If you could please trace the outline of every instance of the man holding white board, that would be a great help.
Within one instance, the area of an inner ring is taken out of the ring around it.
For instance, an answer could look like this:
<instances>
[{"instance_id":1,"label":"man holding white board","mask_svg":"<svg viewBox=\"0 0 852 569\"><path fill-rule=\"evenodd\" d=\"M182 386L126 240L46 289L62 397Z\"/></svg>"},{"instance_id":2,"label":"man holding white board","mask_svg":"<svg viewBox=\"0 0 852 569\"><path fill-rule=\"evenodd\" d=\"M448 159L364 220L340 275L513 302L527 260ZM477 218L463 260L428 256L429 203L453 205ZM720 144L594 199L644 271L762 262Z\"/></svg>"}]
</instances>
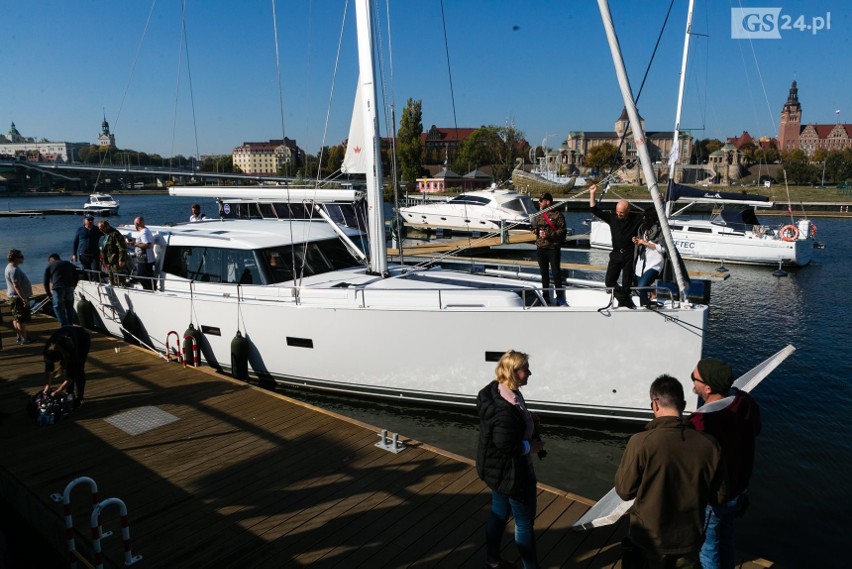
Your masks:
<instances>
[{"instance_id":1,"label":"man holding white board","mask_svg":"<svg viewBox=\"0 0 852 569\"><path fill-rule=\"evenodd\" d=\"M705 403L690 416L689 421L697 430L711 435L719 442L727 469L726 496L718 505L707 505L705 524L705 540L700 552L700 558L703 569L729 569L735 566L734 518L742 515L748 504L747 489L753 469L756 439L761 429L760 411L758 405L748 393L732 387L733 375L731 366L717 358L705 358L700 361L692 372L693 390Z\"/></svg>"}]
</instances>

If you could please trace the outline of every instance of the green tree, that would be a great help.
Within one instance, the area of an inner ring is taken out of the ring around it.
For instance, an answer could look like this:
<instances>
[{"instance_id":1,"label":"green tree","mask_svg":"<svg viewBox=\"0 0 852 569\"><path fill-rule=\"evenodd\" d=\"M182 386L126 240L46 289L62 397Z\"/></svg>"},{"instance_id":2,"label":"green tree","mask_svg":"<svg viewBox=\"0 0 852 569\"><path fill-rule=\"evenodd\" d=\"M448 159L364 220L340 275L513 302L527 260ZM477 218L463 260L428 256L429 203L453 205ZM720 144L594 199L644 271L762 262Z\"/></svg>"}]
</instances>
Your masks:
<instances>
[{"instance_id":1,"label":"green tree","mask_svg":"<svg viewBox=\"0 0 852 569\"><path fill-rule=\"evenodd\" d=\"M759 149L753 141L749 141L741 145L738 150L743 153L743 157L747 165L753 164L757 162L757 153Z\"/></svg>"},{"instance_id":2,"label":"green tree","mask_svg":"<svg viewBox=\"0 0 852 569\"><path fill-rule=\"evenodd\" d=\"M815 176L814 168L808 164L808 159L804 152L800 149L796 149L786 152L782 156L782 164L786 172L788 182L794 184L800 185L812 183Z\"/></svg>"},{"instance_id":3,"label":"green tree","mask_svg":"<svg viewBox=\"0 0 852 569\"><path fill-rule=\"evenodd\" d=\"M464 173L483 166L490 166L495 179L504 180L510 177L516 158L523 157L528 153L529 145L525 140L522 132L510 125L505 127L491 126L483 126L473 132L462 144L459 152L453 163L453 167L457 172Z\"/></svg>"},{"instance_id":4,"label":"green tree","mask_svg":"<svg viewBox=\"0 0 852 569\"><path fill-rule=\"evenodd\" d=\"M610 143L604 143L599 145L592 147L584 159L584 165L595 171L602 172L608 171L616 156L617 152L616 146Z\"/></svg>"},{"instance_id":5,"label":"green tree","mask_svg":"<svg viewBox=\"0 0 852 569\"><path fill-rule=\"evenodd\" d=\"M422 118L422 101L409 98L403 111L397 136L397 152L400 169L400 177L403 184L413 184L421 173L423 148L421 137L423 131Z\"/></svg>"},{"instance_id":6,"label":"green tree","mask_svg":"<svg viewBox=\"0 0 852 569\"><path fill-rule=\"evenodd\" d=\"M821 166L825 160L829 152L824 148L820 147L815 150L813 154L810 158L810 164L818 164Z\"/></svg>"},{"instance_id":7,"label":"green tree","mask_svg":"<svg viewBox=\"0 0 852 569\"><path fill-rule=\"evenodd\" d=\"M721 149L725 145L718 139L711 139L706 141L705 148L708 156L714 152Z\"/></svg>"},{"instance_id":8,"label":"green tree","mask_svg":"<svg viewBox=\"0 0 852 569\"><path fill-rule=\"evenodd\" d=\"M345 154L345 148L341 145L336 145L329 148L327 154L327 162L325 165L325 170L329 173L338 171L341 168Z\"/></svg>"}]
</instances>

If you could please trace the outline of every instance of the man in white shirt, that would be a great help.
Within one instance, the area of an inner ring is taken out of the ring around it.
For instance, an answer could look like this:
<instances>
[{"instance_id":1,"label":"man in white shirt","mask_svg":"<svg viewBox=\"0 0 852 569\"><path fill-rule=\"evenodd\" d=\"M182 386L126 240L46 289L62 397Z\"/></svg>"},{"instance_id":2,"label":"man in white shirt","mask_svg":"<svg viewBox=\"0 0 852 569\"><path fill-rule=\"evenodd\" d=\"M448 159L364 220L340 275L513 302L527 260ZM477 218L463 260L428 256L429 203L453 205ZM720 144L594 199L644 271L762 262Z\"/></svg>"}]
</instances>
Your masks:
<instances>
[{"instance_id":1,"label":"man in white shirt","mask_svg":"<svg viewBox=\"0 0 852 569\"><path fill-rule=\"evenodd\" d=\"M153 269L155 260L154 251L154 239L152 233L145 225L143 216L139 216L134 219L134 225L138 233L136 240L132 240L128 239L127 243L134 247L136 263L136 272L137 276L142 277L141 282L144 289L150 290L154 290Z\"/></svg>"},{"instance_id":2,"label":"man in white shirt","mask_svg":"<svg viewBox=\"0 0 852 569\"><path fill-rule=\"evenodd\" d=\"M201 221L206 219L206 215L201 212L201 205L196 203L191 206L191 211L192 213L189 219L190 222L194 222Z\"/></svg>"}]
</instances>

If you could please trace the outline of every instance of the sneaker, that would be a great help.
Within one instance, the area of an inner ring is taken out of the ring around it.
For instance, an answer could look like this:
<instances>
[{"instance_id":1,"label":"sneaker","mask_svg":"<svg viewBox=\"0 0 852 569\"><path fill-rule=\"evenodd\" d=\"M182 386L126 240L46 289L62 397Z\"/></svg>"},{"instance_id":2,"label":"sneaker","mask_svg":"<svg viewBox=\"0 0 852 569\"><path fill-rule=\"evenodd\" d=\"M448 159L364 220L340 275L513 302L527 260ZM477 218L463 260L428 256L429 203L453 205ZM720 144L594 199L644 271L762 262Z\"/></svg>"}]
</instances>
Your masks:
<instances>
[{"instance_id":1,"label":"sneaker","mask_svg":"<svg viewBox=\"0 0 852 569\"><path fill-rule=\"evenodd\" d=\"M566 301L563 299L557 299L556 304L558 306L568 306Z\"/></svg>"},{"instance_id":2,"label":"sneaker","mask_svg":"<svg viewBox=\"0 0 852 569\"><path fill-rule=\"evenodd\" d=\"M34 343L34 341L30 339L26 338L22 339L19 339L18 343L21 345L26 345Z\"/></svg>"}]
</instances>

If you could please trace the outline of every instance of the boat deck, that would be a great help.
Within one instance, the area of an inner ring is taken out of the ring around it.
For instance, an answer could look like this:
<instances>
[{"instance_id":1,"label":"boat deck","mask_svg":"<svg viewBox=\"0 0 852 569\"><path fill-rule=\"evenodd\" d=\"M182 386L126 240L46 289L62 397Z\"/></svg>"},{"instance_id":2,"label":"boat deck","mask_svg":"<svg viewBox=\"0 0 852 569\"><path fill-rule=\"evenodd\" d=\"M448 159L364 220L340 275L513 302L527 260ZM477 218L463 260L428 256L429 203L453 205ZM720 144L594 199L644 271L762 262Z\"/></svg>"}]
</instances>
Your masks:
<instances>
[{"instance_id":1,"label":"boat deck","mask_svg":"<svg viewBox=\"0 0 852 569\"><path fill-rule=\"evenodd\" d=\"M66 550L62 506L48 499L80 475L96 480L101 500L115 496L127 504L133 555L143 555L140 567L296 567L479 567L484 559L484 526L491 498L469 459L400 436L408 447L398 455L376 447L379 429L216 374L208 368L184 368L105 336L94 334L87 368L86 401L73 415L49 427L37 427L24 411L27 399L43 385L42 342L17 347L11 340L8 306L4 304L3 349L0 353L0 418L3 453L0 459L0 494L58 551ZM569 528L591 505L593 501L540 484L536 530L542 567L620 567L620 541L627 529L624 518L614 526L578 533ZM72 492L76 545L83 559L91 560L90 491L84 483ZM102 542L107 566L120 566L123 559L118 507L108 505L101 517L102 526L116 534ZM29 326L32 338L45 340L56 322L39 315ZM514 562L519 558L508 534L502 556ZM769 567L766 561L753 560L742 567Z\"/></svg>"}]
</instances>

